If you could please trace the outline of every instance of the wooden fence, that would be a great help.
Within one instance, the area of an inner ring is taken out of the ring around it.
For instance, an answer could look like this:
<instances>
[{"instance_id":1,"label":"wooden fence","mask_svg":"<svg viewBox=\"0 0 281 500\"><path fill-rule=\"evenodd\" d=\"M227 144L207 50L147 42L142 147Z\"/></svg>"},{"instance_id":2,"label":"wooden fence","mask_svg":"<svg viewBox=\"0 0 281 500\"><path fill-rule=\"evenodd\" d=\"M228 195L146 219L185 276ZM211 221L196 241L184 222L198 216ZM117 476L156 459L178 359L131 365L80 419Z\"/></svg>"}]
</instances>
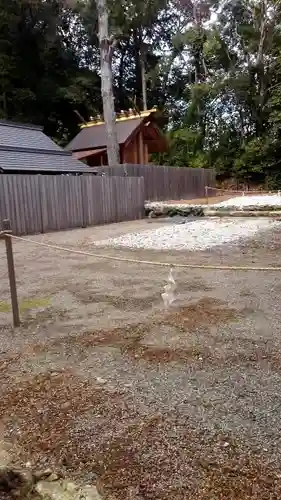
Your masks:
<instances>
[{"instance_id":1,"label":"wooden fence","mask_svg":"<svg viewBox=\"0 0 281 500\"><path fill-rule=\"evenodd\" d=\"M214 169L199 169L180 167L174 167L150 165L133 165L125 164L114 167L98 167L99 171L104 173L109 176L122 176L127 175L130 177L144 177L144 185L145 199L150 201L190 199L197 198L201 198L205 196L205 186L215 186L216 177Z\"/></svg>"},{"instance_id":2,"label":"wooden fence","mask_svg":"<svg viewBox=\"0 0 281 500\"><path fill-rule=\"evenodd\" d=\"M31 234L113 222L118 222L142 218L144 213L144 178L116 177L104 177L89 175L80 176L0 174L0 220L7 218L11 220L13 232L17 235Z\"/></svg>"}]
</instances>

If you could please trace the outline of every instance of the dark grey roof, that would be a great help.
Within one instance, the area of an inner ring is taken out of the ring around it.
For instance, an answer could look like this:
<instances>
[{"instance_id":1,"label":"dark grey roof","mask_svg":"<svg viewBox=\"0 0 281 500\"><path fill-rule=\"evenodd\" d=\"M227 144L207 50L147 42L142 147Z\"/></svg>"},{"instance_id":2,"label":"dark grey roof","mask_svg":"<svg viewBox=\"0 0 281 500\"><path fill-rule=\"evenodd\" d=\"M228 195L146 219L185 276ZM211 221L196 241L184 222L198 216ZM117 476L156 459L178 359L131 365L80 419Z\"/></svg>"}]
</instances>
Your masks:
<instances>
[{"instance_id":1,"label":"dark grey roof","mask_svg":"<svg viewBox=\"0 0 281 500\"><path fill-rule=\"evenodd\" d=\"M0 121L0 167L1 171L32 171L75 172L89 172L89 168L81 162L73 158L71 154L67 152L45 135L40 127L29 125Z\"/></svg>"},{"instance_id":2,"label":"dark grey roof","mask_svg":"<svg viewBox=\"0 0 281 500\"><path fill-rule=\"evenodd\" d=\"M105 147L107 142L106 137L105 124L99 124L85 127L81 129L77 136L66 146L66 150L71 151L77 151ZM139 117L122 121L116 121L118 143L123 145L131 135L139 126L142 122L144 118Z\"/></svg>"},{"instance_id":3,"label":"dark grey roof","mask_svg":"<svg viewBox=\"0 0 281 500\"><path fill-rule=\"evenodd\" d=\"M0 146L14 146L26 148L35 148L47 150L51 150L60 151L62 148L55 143L47 136L43 132L41 128L32 126L23 125L15 124L10 122L6 122L0 121Z\"/></svg>"},{"instance_id":4,"label":"dark grey roof","mask_svg":"<svg viewBox=\"0 0 281 500\"><path fill-rule=\"evenodd\" d=\"M60 154L56 155L51 155L47 152L43 153L35 151L33 152L27 152L11 150L9 151L0 149L0 170L5 171L9 170L10 171L50 171L57 172L55 171L68 172L76 172L91 171L88 166L85 165L72 157L72 155L65 155Z\"/></svg>"}]
</instances>

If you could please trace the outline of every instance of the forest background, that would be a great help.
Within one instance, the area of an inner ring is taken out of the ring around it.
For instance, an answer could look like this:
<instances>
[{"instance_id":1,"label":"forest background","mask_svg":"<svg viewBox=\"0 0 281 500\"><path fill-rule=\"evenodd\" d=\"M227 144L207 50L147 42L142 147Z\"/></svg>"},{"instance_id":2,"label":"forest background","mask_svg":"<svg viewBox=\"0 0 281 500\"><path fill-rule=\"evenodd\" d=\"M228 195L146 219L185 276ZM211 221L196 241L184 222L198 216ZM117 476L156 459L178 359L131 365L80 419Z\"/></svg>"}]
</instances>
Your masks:
<instances>
[{"instance_id":1,"label":"forest background","mask_svg":"<svg viewBox=\"0 0 281 500\"><path fill-rule=\"evenodd\" d=\"M157 106L163 113L162 126L169 139L169 152L153 157L155 163L165 165L215 168L219 179L229 179L258 184L266 182L269 188L281 185L281 0L108 0L110 31L114 46L112 64L116 112L133 108L140 110ZM0 0L0 118L42 125L46 133L63 146L78 132L82 116L85 120L102 113L97 8L94 0L73 1L69 0Z\"/></svg>"}]
</instances>

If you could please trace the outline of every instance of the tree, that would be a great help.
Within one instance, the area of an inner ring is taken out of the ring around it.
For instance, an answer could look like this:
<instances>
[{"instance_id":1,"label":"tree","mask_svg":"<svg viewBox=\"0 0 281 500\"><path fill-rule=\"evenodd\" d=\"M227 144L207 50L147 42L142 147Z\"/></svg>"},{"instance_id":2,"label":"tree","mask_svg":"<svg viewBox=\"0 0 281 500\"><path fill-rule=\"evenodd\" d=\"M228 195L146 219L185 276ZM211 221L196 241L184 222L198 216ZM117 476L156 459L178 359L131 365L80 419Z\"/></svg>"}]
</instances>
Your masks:
<instances>
[{"instance_id":1,"label":"tree","mask_svg":"<svg viewBox=\"0 0 281 500\"><path fill-rule=\"evenodd\" d=\"M100 91L100 80L95 70L90 70L87 63L88 55L86 32L78 15L68 8L64 8L59 2L37 0L25 1L15 0L11 2L0 0L0 66L1 70L0 87L0 117L9 120L29 122L43 126L45 132L63 144L67 142L78 130L78 120L74 110L79 111L81 115L87 118L91 115L101 111L98 95Z\"/></svg>"},{"instance_id":2,"label":"tree","mask_svg":"<svg viewBox=\"0 0 281 500\"><path fill-rule=\"evenodd\" d=\"M117 132L115 120L115 113L113 89L112 66L112 54L114 46L114 39L109 37L108 16L106 0L96 0L98 15L99 32L100 52L101 83L103 107L103 112L107 136L107 153L109 166L113 166L120 163L119 152L119 146L117 136Z\"/></svg>"},{"instance_id":3,"label":"tree","mask_svg":"<svg viewBox=\"0 0 281 500\"><path fill-rule=\"evenodd\" d=\"M167 0L145 0L141 2L138 0L124 0L117 5L114 2L112 10L113 25L118 37L120 41L118 45L120 64L120 78L118 82L120 90L128 73L124 71L124 60L130 64L130 75L133 92L130 98L138 110L147 109L150 99L151 82L149 73L157 65L159 58L154 54L159 47L160 39L163 43L167 38L167 22L171 16L168 12L168 4Z\"/></svg>"},{"instance_id":4,"label":"tree","mask_svg":"<svg viewBox=\"0 0 281 500\"><path fill-rule=\"evenodd\" d=\"M176 81L181 83L184 70L190 76L176 104L170 101L172 154L162 156L161 161L171 163L175 158L182 164L188 164L192 166L214 166L219 174L241 180L242 176L254 183L269 181L273 174L273 166L281 166L280 158L281 154L280 140L281 136L281 63L280 55L281 39L280 23L281 19L281 2L277 0L227 0L221 1L179 0L180 7L186 18L186 30L178 33L175 39L179 52L184 55L184 59L176 74ZM274 179L280 178L274 170ZM197 139L190 143L191 138Z\"/></svg>"},{"instance_id":5,"label":"tree","mask_svg":"<svg viewBox=\"0 0 281 500\"><path fill-rule=\"evenodd\" d=\"M281 182L281 0L123 0L117 1L89 0L0 0L0 117L43 125L46 132L62 144L77 133L80 115L87 120L92 116L103 113L101 90L104 102L104 118L109 126L110 146L109 163L116 164L119 151L116 139L114 105L116 112L134 107L138 110L155 105L164 110L171 150L163 155L156 155L154 161L172 165L189 165L193 167L214 167L220 177L240 179L244 177L253 183L267 182L273 186ZM98 27L98 15L102 19Z\"/></svg>"}]
</instances>

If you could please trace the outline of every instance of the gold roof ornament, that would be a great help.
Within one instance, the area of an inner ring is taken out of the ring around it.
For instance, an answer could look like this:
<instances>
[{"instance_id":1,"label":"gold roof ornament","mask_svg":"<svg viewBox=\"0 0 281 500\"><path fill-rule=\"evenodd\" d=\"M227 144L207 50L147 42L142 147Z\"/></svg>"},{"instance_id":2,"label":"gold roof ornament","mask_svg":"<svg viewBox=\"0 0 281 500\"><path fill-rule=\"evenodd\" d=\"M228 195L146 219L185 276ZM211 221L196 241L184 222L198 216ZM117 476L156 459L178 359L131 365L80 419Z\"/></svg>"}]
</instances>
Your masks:
<instances>
[{"instance_id":1,"label":"gold roof ornament","mask_svg":"<svg viewBox=\"0 0 281 500\"><path fill-rule=\"evenodd\" d=\"M144 118L149 116L153 113L155 113L158 111L156 107L153 107L152 109L144 111L141 111L138 113L131 108L127 111L122 109L121 113L116 114L116 122L125 121L132 119L140 118ZM96 117L90 117L90 121L84 124L81 124L80 126L81 130L83 128L104 124L104 122L100 114Z\"/></svg>"}]
</instances>

